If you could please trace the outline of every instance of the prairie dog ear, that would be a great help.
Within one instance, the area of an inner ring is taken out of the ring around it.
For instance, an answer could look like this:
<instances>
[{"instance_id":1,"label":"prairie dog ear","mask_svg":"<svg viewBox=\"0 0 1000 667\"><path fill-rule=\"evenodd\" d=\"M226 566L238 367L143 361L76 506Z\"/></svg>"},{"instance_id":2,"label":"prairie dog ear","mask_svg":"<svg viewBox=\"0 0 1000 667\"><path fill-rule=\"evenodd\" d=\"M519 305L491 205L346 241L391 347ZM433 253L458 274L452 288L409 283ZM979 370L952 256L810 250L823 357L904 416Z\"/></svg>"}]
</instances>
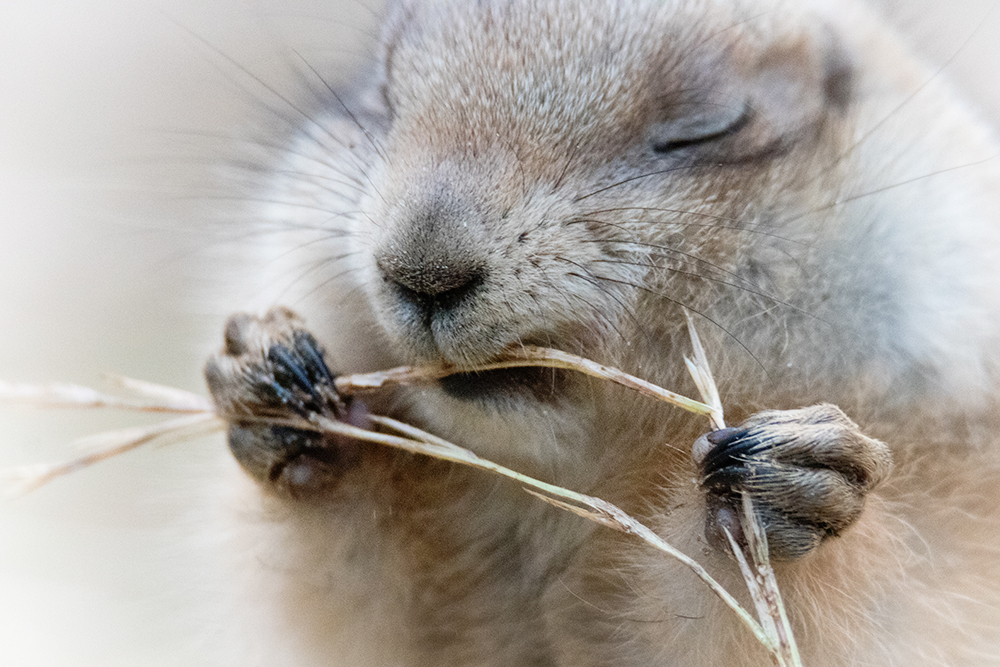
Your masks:
<instances>
[{"instance_id":1,"label":"prairie dog ear","mask_svg":"<svg viewBox=\"0 0 1000 667\"><path fill-rule=\"evenodd\" d=\"M650 127L648 137L652 150L660 155L683 151L686 158L713 163L734 163L779 154L816 129L831 110L843 107L850 99L851 68L849 60L829 30L812 30L762 44L751 36L743 36L732 43L717 57L692 64L702 71L691 71L677 94L666 92L660 121Z\"/></svg>"},{"instance_id":2,"label":"prairie dog ear","mask_svg":"<svg viewBox=\"0 0 1000 667\"><path fill-rule=\"evenodd\" d=\"M783 135L807 128L818 120L832 107L843 107L849 99L851 66L847 55L829 30L809 30L796 38L774 43L753 60L746 61L749 65L741 78L745 81L748 102L755 113L770 126L774 135Z\"/></svg>"}]
</instances>

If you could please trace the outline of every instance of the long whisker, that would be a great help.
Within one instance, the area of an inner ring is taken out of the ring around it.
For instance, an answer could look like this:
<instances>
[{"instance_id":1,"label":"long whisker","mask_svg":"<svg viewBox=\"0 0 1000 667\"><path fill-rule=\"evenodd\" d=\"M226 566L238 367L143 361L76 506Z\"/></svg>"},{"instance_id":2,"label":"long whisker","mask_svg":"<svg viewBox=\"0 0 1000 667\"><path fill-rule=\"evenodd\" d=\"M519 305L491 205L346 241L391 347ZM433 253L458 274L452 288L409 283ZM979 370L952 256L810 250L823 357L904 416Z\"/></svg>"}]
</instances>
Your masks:
<instances>
[{"instance_id":1,"label":"long whisker","mask_svg":"<svg viewBox=\"0 0 1000 667\"><path fill-rule=\"evenodd\" d=\"M766 368L756 355L732 332L717 321L706 314L674 298L668 296L661 291L655 290L647 286L620 279L592 274L595 279L619 284L649 293L664 300L686 309L704 319L721 330L747 353L768 377L771 377Z\"/></svg>"},{"instance_id":2,"label":"long whisker","mask_svg":"<svg viewBox=\"0 0 1000 667\"><path fill-rule=\"evenodd\" d=\"M971 41L982 29L996 8L994 5L985 15L976 27L947 59L924 81L886 115L871 127L854 143L828 165L827 169L831 168L840 162L857 148L873 136L881 127L910 103L945 71L965 49Z\"/></svg>"},{"instance_id":3,"label":"long whisker","mask_svg":"<svg viewBox=\"0 0 1000 667\"><path fill-rule=\"evenodd\" d=\"M332 187L323 185L324 182L334 185L338 185L350 188L361 194L366 194L367 190L359 179L343 180L325 175L286 169L276 169L271 172L277 175L286 176L296 181L310 185L314 185L332 194L339 195L340 193Z\"/></svg>"},{"instance_id":4,"label":"long whisker","mask_svg":"<svg viewBox=\"0 0 1000 667\"><path fill-rule=\"evenodd\" d=\"M302 300L307 299L328 285L337 281L353 272L358 271L357 267L349 267L320 282L315 287L301 295ZM351 255L356 254L361 251L355 251L350 253L346 253L336 258L339 261Z\"/></svg>"},{"instance_id":5,"label":"long whisker","mask_svg":"<svg viewBox=\"0 0 1000 667\"><path fill-rule=\"evenodd\" d=\"M749 288L695 272L691 272L667 266L658 266L654 268L668 271L672 273L711 282L721 286L730 287L765 299L778 305L786 307L794 311L816 320L833 326L833 324L813 313L781 299L771 294ZM593 263L604 263L639 266L647 266L638 262L630 262L625 260L597 259Z\"/></svg>"},{"instance_id":6,"label":"long whisker","mask_svg":"<svg viewBox=\"0 0 1000 667\"><path fill-rule=\"evenodd\" d=\"M736 273L693 254L679 250L670 246L637 241L627 241L611 239L587 239L582 242L589 243L607 243L631 245L643 248L649 248L673 255L679 255L687 258L697 264L707 266L723 274L731 277L741 282L757 287L745 278Z\"/></svg>"},{"instance_id":7,"label":"long whisker","mask_svg":"<svg viewBox=\"0 0 1000 667\"><path fill-rule=\"evenodd\" d=\"M591 312L597 313L607 326L613 330L623 342L629 342L629 340L610 316L604 313L599 309L593 309L591 304L585 299L578 295L570 293L570 295L583 302ZM576 278L582 280L596 289L614 299L624 306L619 298L613 295L609 289L605 286L600 284L599 280L595 278L586 276L576 272L571 271L564 274L568 277ZM625 311L629 314L630 318L640 325L637 330L648 336L635 314L626 309Z\"/></svg>"},{"instance_id":8,"label":"long whisker","mask_svg":"<svg viewBox=\"0 0 1000 667\"><path fill-rule=\"evenodd\" d=\"M351 256L358 254L357 251L353 251L325 257L310 263L305 270L299 272L297 276L287 284L274 299L279 302L286 295L297 285L314 273L328 266L336 264ZM333 279L339 278L342 274L337 274ZM324 281L324 284L329 281ZM306 293L311 294L312 292Z\"/></svg>"},{"instance_id":9,"label":"long whisker","mask_svg":"<svg viewBox=\"0 0 1000 667\"><path fill-rule=\"evenodd\" d=\"M1000 154L996 154L982 160L946 168L908 179L872 190L847 196L816 208L806 210L793 217L782 219L783 224L792 223L810 215L839 207L846 204L912 184L930 178L947 173L980 165L998 158Z\"/></svg>"},{"instance_id":10,"label":"long whisker","mask_svg":"<svg viewBox=\"0 0 1000 667\"><path fill-rule=\"evenodd\" d=\"M950 56L922 82L898 104L868 129L860 137L823 167L818 174L812 177L811 181L815 182L830 173L832 169L841 163L857 149L873 137L890 120L904 109L948 68L971 41L982 29L997 7L993 6L983 17L976 27ZM811 212L817 212L835 207L842 203L838 200L826 206L818 208ZM928 177L951 170L955 167L921 177L916 179ZM875 194L896 186L889 186L873 192ZM804 216L800 215L791 220L797 220ZM980 163L979 162L968 164L968 167ZM851 197L851 200L861 197Z\"/></svg>"},{"instance_id":11,"label":"long whisker","mask_svg":"<svg viewBox=\"0 0 1000 667\"><path fill-rule=\"evenodd\" d=\"M586 194L578 196L573 201L578 202L593 196L621 186L635 181L660 175L663 175L687 169L697 168L698 165L692 164L686 164L664 169L647 172L621 180L606 186L593 190Z\"/></svg>"},{"instance_id":12,"label":"long whisker","mask_svg":"<svg viewBox=\"0 0 1000 667\"><path fill-rule=\"evenodd\" d=\"M383 160L388 160L381 146L375 138L369 131L360 121L326 79L316 70L312 64L301 55L298 51L293 49L293 52L324 86L327 91L340 105L350 119L364 135L370 144L376 152Z\"/></svg>"},{"instance_id":13,"label":"long whisker","mask_svg":"<svg viewBox=\"0 0 1000 667\"><path fill-rule=\"evenodd\" d=\"M354 169L348 170L341 165L329 160L322 159L315 154L293 149L294 143L285 144L258 138L249 138L245 136L235 136L219 132L198 131L182 129L182 130L166 128L158 130L164 134L171 134L215 140L229 144L236 142L253 148L266 150L277 156L293 156L314 164L326 171L338 174L362 186L366 183L359 178L357 174L363 174L366 166L351 155L354 160ZM243 160L231 159L225 164L229 169L236 170L241 169L255 176L274 173L275 169L263 167L260 162L250 159ZM214 157L204 159L203 163L212 166L218 166L218 159ZM182 159L185 164L198 161L186 156ZM318 147L323 148L324 144L314 141Z\"/></svg>"},{"instance_id":14,"label":"long whisker","mask_svg":"<svg viewBox=\"0 0 1000 667\"><path fill-rule=\"evenodd\" d=\"M600 214L631 211L655 212L676 214L682 216L694 216L732 223L740 223L740 219L731 217L681 209L675 209L652 207L612 207L614 208L597 209L586 211L582 215L587 217ZM755 234L806 247L812 247L808 243L776 234L771 232L763 231L758 227L742 225L719 225L707 223L693 223L675 218L671 218L669 222L687 227L704 227L751 234Z\"/></svg>"},{"instance_id":15,"label":"long whisker","mask_svg":"<svg viewBox=\"0 0 1000 667\"><path fill-rule=\"evenodd\" d=\"M190 35L205 47L223 59L256 84L279 100L291 111L324 134L332 141L346 150L350 151L350 146L334 134L325 126L291 100L290 98L282 93L233 57L197 33L181 26Z\"/></svg>"},{"instance_id":16,"label":"long whisker","mask_svg":"<svg viewBox=\"0 0 1000 667\"><path fill-rule=\"evenodd\" d=\"M587 268L579 263L564 257L555 257L556 260L571 264L588 275L581 275L575 272L569 272L567 275L582 279L589 283L619 304L623 310L636 325L637 330L648 338L649 334L646 331L646 327L633 308L627 305L622 301L621 297L605 286L600 284L601 277L595 275ZM623 340L629 340L612 324Z\"/></svg>"}]
</instances>

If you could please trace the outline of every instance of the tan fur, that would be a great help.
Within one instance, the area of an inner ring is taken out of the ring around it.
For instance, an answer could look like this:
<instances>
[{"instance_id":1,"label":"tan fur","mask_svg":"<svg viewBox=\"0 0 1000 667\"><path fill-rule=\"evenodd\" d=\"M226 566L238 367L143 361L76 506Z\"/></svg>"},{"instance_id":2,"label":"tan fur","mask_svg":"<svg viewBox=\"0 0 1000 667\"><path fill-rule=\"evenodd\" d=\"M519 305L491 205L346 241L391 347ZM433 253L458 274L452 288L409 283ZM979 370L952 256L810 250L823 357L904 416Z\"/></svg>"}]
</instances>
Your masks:
<instances>
[{"instance_id":1,"label":"tan fur","mask_svg":"<svg viewBox=\"0 0 1000 667\"><path fill-rule=\"evenodd\" d=\"M680 358L688 349L682 304L695 311L732 424L758 411L833 402L894 452L894 474L870 496L858 524L778 571L807 665L1000 665L1000 473L998 462L1000 327L1000 192L994 136L863 7L842 1L578 0L404 0L389 9L379 63L349 103L357 125L331 99L320 128L307 123L270 183L279 201L265 215L288 226L315 225L347 234L309 245L292 228L283 261L302 266L332 256L293 302L327 348L335 370L352 371L433 358L459 362L485 361L522 342L559 346L693 395ZM260 665L766 665L769 660L732 616L691 574L630 540L544 506L508 483L453 467L375 450L328 495L299 501L250 486L235 532L245 593L230 624ZM568 377L554 399L505 409L455 398L435 387L413 389L379 406L501 463L621 504L701 561L733 591L742 589L734 563L704 542L705 506L689 447L708 427L701 420L597 382ZM648 153L651 128L705 108L747 102L757 111L751 125L710 146L696 168ZM450 261L487 276L473 304L436 328L413 321L383 276L386 271L420 282Z\"/></svg>"}]
</instances>

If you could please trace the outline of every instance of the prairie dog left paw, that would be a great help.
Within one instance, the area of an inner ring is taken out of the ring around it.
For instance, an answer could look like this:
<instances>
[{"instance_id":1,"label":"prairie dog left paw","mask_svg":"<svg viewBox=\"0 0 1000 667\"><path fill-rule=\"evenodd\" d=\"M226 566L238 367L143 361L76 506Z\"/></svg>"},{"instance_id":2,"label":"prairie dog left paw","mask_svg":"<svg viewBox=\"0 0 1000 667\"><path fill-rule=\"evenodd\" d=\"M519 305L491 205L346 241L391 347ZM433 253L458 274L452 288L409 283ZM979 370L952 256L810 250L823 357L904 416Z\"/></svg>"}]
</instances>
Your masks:
<instances>
[{"instance_id":1,"label":"prairie dog left paw","mask_svg":"<svg viewBox=\"0 0 1000 667\"><path fill-rule=\"evenodd\" d=\"M281 420L295 417L307 420L316 415L362 427L367 427L367 413L362 403L340 396L335 389L335 376L327 366L322 349L300 320L290 310L277 308L260 318L245 314L233 315L226 324L224 348L206 363L205 376L214 401L220 412L230 420L228 439L231 452L244 469L260 483L271 489L297 497L306 497L332 488L344 473L358 463L358 444L348 438L280 424Z\"/></svg>"},{"instance_id":2,"label":"prairie dog left paw","mask_svg":"<svg viewBox=\"0 0 1000 667\"><path fill-rule=\"evenodd\" d=\"M766 411L755 414L740 425L706 434L696 441L693 454L702 471L701 487L706 491L708 506L706 534L713 544L726 544L722 526L738 535L741 494L749 492L767 534L771 555L777 560L790 560L803 556L819 545L823 539L840 534L859 518L867 493L887 477L891 468L891 455L886 444L868 437L835 405L821 404L812 407L783 411Z\"/></svg>"}]
</instances>

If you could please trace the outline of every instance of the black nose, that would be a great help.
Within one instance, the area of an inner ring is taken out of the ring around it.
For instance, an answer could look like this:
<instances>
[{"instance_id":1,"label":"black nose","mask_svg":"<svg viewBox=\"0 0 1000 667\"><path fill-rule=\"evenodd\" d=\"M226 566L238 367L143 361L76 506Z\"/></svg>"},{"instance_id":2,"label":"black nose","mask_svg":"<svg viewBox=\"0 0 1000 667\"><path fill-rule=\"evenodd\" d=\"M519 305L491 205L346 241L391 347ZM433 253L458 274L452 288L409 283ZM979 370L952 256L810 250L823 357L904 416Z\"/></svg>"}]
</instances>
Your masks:
<instances>
[{"instance_id":1,"label":"black nose","mask_svg":"<svg viewBox=\"0 0 1000 667\"><path fill-rule=\"evenodd\" d=\"M477 296L482 294L488 279L490 247L486 221L490 217L477 197L455 186L462 181L461 174L443 171L418 184L408 197L403 197L387 212L383 227L385 231L376 248L375 260L400 315L411 322L433 327L458 325L454 317L471 317Z\"/></svg>"},{"instance_id":2,"label":"black nose","mask_svg":"<svg viewBox=\"0 0 1000 667\"><path fill-rule=\"evenodd\" d=\"M441 248L426 249L422 252L412 248L406 252L384 255L378 259L379 268L401 300L422 312L425 317L445 314L473 300L485 280L486 272L481 265L457 253L449 257L440 252Z\"/></svg>"},{"instance_id":3,"label":"black nose","mask_svg":"<svg viewBox=\"0 0 1000 667\"><path fill-rule=\"evenodd\" d=\"M411 313L427 323L434 318L447 315L464 305L471 305L487 278L487 253L482 232L482 226L474 212L450 199L437 197L421 206L410 206L405 217L398 221L393 232L384 237L376 253L375 259L384 279L400 305L411 309Z\"/></svg>"},{"instance_id":4,"label":"black nose","mask_svg":"<svg viewBox=\"0 0 1000 667\"><path fill-rule=\"evenodd\" d=\"M466 292L474 288L475 284L482 282L484 272L480 266L470 258L459 256L468 253L452 252L450 258L443 248L411 247L379 258L379 266L385 276L401 288L426 297L441 297L454 292Z\"/></svg>"}]
</instances>

